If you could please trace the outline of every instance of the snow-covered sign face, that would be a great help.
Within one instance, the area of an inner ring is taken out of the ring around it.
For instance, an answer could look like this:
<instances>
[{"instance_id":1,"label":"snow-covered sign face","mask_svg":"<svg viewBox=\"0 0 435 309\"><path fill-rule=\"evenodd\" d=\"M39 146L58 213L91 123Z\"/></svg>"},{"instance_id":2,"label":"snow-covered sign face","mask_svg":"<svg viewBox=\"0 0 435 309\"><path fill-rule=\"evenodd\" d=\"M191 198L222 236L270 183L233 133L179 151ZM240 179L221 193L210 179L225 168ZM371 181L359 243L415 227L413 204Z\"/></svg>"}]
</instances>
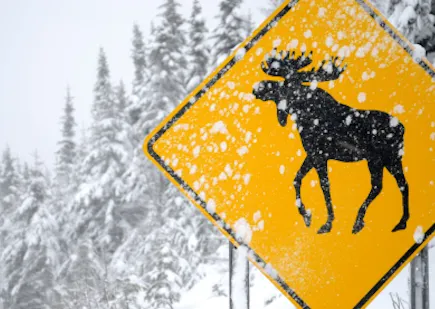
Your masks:
<instances>
[{"instance_id":1,"label":"snow-covered sign face","mask_svg":"<svg viewBox=\"0 0 435 309\"><path fill-rule=\"evenodd\" d=\"M271 281L299 308L364 308L374 297L419 251L429 240L435 230L435 85L433 68L411 47L363 0L286 0L278 11L270 18L213 73L160 125L150 135L144 145L145 152L173 182L234 244L247 246L250 260L265 272Z\"/></svg>"}]
</instances>

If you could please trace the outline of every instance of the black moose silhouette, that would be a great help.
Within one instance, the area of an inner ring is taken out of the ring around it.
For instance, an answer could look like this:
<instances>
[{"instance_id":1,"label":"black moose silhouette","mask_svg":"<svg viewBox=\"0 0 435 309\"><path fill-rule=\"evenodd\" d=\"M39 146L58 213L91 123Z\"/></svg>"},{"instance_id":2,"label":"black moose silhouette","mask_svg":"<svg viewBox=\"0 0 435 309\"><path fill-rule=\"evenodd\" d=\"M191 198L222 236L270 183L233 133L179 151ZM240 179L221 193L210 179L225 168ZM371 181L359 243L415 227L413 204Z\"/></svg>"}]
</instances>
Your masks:
<instances>
[{"instance_id":1,"label":"black moose silhouette","mask_svg":"<svg viewBox=\"0 0 435 309\"><path fill-rule=\"evenodd\" d=\"M256 98L265 101L274 101L277 106L277 116L279 124L285 128L289 114L295 123L307 155L294 180L294 185L296 193L296 205L304 219L305 224L309 227L311 223L311 212L305 209L301 199L301 188L302 180L313 167L317 171L325 198L328 214L327 222L319 229L318 234L330 232L334 218L334 212L330 194L330 186L327 166L328 160L336 160L344 162L352 162L367 160L370 173L372 187L368 196L360 208L353 229L354 234L360 232L364 226L364 218L368 207L371 203L381 192L383 183L383 173L384 167L394 176L401 191L403 202L403 215L399 223L394 227L393 232L405 229L409 218L408 196L409 192L408 185L403 172L402 159L404 152L404 126L394 117L386 113L375 110L359 110L340 103L324 90L316 87L318 82L337 80L346 69L346 65L342 65L345 60L335 57L324 61L317 67L309 71L298 71L312 64L312 51L308 54L304 51L298 58L294 51L282 51L278 53L275 48L261 64L262 69L267 75L284 78L280 81L262 81L254 85L253 93Z\"/></svg>"}]
</instances>

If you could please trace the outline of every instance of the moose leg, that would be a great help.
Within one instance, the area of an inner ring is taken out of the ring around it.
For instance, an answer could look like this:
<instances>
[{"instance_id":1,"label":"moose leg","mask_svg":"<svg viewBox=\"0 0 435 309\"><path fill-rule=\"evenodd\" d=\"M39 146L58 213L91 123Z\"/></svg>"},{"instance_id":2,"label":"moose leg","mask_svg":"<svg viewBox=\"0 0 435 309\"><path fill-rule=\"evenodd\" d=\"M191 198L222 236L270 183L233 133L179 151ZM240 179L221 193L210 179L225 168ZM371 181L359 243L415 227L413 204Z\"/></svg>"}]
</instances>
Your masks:
<instances>
[{"instance_id":1,"label":"moose leg","mask_svg":"<svg viewBox=\"0 0 435 309\"><path fill-rule=\"evenodd\" d=\"M303 216L305 225L309 227L311 223L311 212L306 210L304 204L302 203L301 196L301 186L303 178L304 178L313 167L312 163L310 158L306 157L301 167L297 173L295 178L294 181L294 185L296 193L296 206L298 207L299 213Z\"/></svg>"},{"instance_id":2,"label":"moose leg","mask_svg":"<svg viewBox=\"0 0 435 309\"><path fill-rule=\"evenodd\" d=\"M327 163L325 162L316 166L316 169L319 176L321 186L324 196L327 208L328 216L327 222L319 229L318 234L322 234L330 232L330 231L332 227L332 222L334 219L334 214L332 202L330 192L330 186L327 168Z\"/></svg>"},{"instance_id":3,"label":"moose leg","mask_svg":"<svg viewBox=\"0 0 435 309\"><path fill-rule=\"evenodd\" d=\"M386 167L391 174L395 177L397 183L402 194L403 215L399 223L395 227L392 231L394 232L406 229L408 220L410 216L409 213L409 188L403 172L402 162L400 160L396 160L386 166Z\"/></svg>"},{"instance_id":4,"label":"moose leg","mask_svg":"<svg viewBox=\"0 0 435 309\"><path fill-rule=\"evenodd\" d=\"M372 202L380 193L382 189L383 173L383 169L384 167L381 160L376 160L374 161L369 161L368 164L371 175L371 183L372 187L370 192L368 196L360 208L358 214L356 221L354 225L352 233L356 234L361 231L364 226L364 218L368 207Z\"/></svg>"}]
</instances>

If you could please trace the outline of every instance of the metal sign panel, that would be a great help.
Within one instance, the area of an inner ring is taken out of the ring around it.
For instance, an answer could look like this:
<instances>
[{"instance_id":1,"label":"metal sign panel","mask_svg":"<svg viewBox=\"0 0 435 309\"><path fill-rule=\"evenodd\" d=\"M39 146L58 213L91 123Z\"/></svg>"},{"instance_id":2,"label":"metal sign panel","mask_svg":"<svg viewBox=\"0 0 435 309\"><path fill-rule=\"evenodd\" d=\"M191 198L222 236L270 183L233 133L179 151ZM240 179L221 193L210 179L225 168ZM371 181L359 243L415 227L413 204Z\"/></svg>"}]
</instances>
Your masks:
<instances>
[{"instance_id":1,"label":"metal sign panel","mask_svg":"<svg viewBox=\"0 0 435 309\"><path fill-rule=\"evenodd\" d=\"M144 152L194 204L237 246L244 245L249 249L249 259L299 308L363 308L427 243L435 228L435 112L434 71L426 60L418 59L412 46L369 4L361 0L301 0L287 1L170 115L146 138Z\"/></svg>"}]
</instances>

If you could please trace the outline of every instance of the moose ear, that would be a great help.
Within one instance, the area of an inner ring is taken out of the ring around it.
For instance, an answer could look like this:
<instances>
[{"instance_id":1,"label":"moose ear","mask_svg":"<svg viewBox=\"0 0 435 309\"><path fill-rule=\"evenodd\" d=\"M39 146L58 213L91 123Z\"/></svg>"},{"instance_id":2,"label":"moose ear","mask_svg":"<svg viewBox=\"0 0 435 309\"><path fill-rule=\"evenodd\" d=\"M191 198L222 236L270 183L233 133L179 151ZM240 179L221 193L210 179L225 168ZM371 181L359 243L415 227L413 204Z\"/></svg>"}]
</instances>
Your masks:
<instances>
[{"instance_id":1,"label":"moose ear","mask_svg":"<svg viewBox=\"0 0 435 309\"><path fill-rule=\"evenodd\" d=\"M280 109L277 109L277 116L279 124L283 127L285 127L287 123L288 114L284 111Z\"/></svg>"}]
</instances>

